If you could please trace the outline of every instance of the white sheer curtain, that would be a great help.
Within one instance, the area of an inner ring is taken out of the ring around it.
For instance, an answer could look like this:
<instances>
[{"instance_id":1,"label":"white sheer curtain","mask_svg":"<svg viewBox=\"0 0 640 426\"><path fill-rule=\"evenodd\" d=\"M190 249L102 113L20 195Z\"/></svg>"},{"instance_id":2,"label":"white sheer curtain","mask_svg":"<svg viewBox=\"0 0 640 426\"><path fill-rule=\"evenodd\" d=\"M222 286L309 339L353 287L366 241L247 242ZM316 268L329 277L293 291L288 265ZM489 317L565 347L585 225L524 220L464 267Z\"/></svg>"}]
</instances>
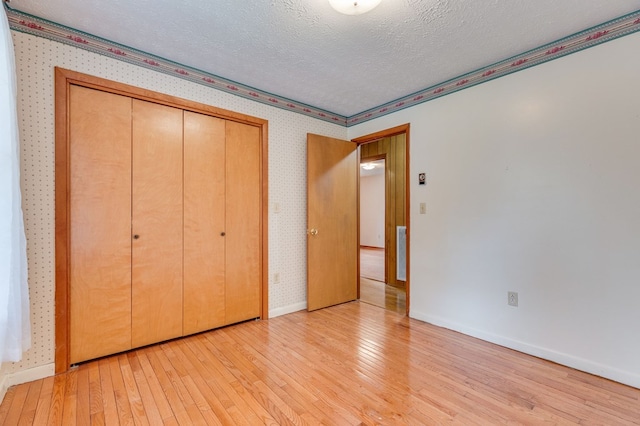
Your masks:
<instances>
[{"instance_id":1,"label":"white sheer curtain","mask_svg":"<svg viewBox=\"0 0 640 426\"><path fill-rule=\"evenodd\" d=\"M27 274L26 243L21 205L19 148L15 67L14 51L5 8L0 4L0 80L0 362L21 360L23 352L29 348L31 344Z\"/></svg>"}]
</instances>

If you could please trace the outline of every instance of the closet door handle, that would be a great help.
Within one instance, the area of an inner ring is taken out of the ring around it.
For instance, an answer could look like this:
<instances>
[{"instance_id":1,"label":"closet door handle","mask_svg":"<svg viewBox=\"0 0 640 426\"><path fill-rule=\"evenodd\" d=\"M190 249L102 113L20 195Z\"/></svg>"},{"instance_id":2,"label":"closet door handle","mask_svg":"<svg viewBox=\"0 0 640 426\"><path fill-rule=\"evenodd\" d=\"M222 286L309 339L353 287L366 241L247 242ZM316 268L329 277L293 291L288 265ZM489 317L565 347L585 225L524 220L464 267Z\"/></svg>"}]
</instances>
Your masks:
<instances>
[{"instance_id":1,"label":"closet door handle","mask_svg":"<svg viewBox=\"0 0 640 426\"><path fill-rule=\"evenodd\" d=\"M221 236L225 236L227 234L225 232L221 232L220 234Z\"/></svg>"},{"instance_id":2,"label":"closet door handle","mask_svg":"<svg viewBox=\"0 0 640 426\"><path fill-rule=\"evenodd\" d=\"M134 239L139 239L140 237L140 235L136 234L134 235L133 236Z\"/></svg>"}]
</instances>

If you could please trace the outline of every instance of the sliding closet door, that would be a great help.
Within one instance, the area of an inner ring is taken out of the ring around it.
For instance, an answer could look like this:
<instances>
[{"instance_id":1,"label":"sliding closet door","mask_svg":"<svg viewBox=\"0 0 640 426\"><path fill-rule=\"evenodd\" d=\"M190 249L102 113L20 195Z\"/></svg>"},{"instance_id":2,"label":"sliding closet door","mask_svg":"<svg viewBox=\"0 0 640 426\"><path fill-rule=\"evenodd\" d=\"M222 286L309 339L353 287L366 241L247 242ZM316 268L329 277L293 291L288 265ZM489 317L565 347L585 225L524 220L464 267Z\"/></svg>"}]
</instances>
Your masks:
<instances>
[{"instance_id":1,"label":"sliding closet door","mask_svg":"<svg viewBox=\"0 0 640 426\"><path fill-rule=\"evenodd\" d=\"M69 187L70 260L69 269L69 320L70 364L130 349L131 343L131 98L72 85L69 92L69 160L70 164Z\"/></svg>"},{"instance_id":2,"label":"sliding closet door","mask_svg":"<svg viewBox=\"0 0 640 426\"><path fill-rule=\"evenodd\" d=\"M184 122L184 334L190 334L224 325L225 321L225 146L225 120L201 114L185 111Z\"/></svg>"},{"instance_id":3,"label":"sliding closet door","mask_svg":"<svg viewBox=\"0 0 640 426\"><path fill-rule=\"evenodd\" d=\"M182 190L183 182L182 156L183 110L133 99L133 147L132 264L132 344L136 347L177 337L182 335L182 302L183 206Z\"/></svg>"},{"instance_id":4,"label":"sliding closet door","mask_svg":"<svg viewBox=\"0 0 640 426\"><path fill-rule=\"evenodd\" d=\"M226 323L230 324L260 316L261 252L261 191L260 132L259 127L228 121L226 125L226 251Z\"/></svg>"}]
</instances>

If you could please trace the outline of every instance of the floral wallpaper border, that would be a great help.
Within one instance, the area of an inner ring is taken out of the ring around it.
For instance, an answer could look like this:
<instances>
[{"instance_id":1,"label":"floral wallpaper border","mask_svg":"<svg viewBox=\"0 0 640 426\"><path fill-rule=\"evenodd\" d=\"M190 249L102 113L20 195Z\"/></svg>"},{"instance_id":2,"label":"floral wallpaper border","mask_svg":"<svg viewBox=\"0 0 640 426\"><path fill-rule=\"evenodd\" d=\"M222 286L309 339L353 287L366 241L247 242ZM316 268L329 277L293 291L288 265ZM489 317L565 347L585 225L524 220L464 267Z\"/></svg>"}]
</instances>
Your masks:
<instances>
[{"instance_id":1,"label":"floral wallpaper border","mask_svg":"<svg viewBox=\"0 0 640 426\"><path fill-rule=\"evenodd\" d=\"M252 100L281 108L345 126L347 117L276 95L184 65L74 29L31 15L9 8L5 3L10 28L16 31L30 34L76 47L187 80Z\"/></svg>"},{"instance_id":2,"label":"floral wallpaper border","mask_svg":"<svg viewBox=\"0 0 640 426\"><path fill-rule=\"evenodd\" d=\"M635 32L640 31L640 10L580 32L488 66L422 90L347 118L347 127L357 124L446 95L552 60Z\"/></svg>"},{"instance_id":3,"label":"floral wallpaper border","mask_svg":"<svg viewBox=\"0 0 640 426\"><path fill-rule=\"evenodd\" d=\"M340 115L248 86L150 54L34 16L12 9L5 4L9 23L11 29L71 45L103 55L171 75L255 101L348 127L358 124L492 80L620 37L640 31L640 10L626 15L488 66L422 90L349 117Z\"/></svg>"}]
</instances>

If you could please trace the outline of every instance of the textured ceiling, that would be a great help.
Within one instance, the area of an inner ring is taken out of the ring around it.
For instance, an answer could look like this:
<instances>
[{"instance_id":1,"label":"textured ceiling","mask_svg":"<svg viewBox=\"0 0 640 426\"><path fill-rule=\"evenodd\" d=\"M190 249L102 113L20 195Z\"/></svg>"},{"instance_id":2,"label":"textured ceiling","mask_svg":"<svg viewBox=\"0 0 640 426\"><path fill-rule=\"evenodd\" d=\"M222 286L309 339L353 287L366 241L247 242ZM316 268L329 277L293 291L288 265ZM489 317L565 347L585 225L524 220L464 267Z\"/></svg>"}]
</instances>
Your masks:
<instances>
[{"instance_id":1,"label":"textured ceiling","mask_svg":"<svg viewBox=\"0 0 640 426\"><path fill-rule=\"evenodd\" d=\"M348 117L545 44L640 9L640 0L383 0L379 7L364 15L346 16L333 11L326 0L130 0L10 0L11 9L30 14L268 92Z\"/></svg>"}]
</instances>

